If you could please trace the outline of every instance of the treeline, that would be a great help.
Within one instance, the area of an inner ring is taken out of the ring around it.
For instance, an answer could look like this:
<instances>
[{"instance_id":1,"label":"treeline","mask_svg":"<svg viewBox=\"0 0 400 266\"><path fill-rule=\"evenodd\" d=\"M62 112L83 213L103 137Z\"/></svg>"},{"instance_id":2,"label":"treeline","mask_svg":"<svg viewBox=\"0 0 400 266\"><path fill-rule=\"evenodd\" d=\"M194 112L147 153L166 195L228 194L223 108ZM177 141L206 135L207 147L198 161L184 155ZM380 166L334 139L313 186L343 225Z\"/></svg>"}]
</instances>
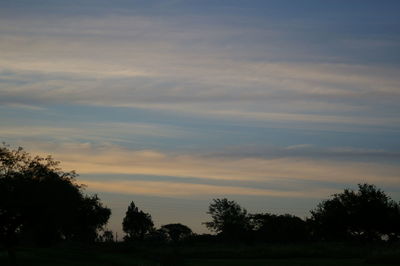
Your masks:
<instances>
[{"instance_id":1,"label":"treeline","mask_svg":"<svg viewBox=\"0 0 400 266\"><path fill-rule=\"evenodd\" d=\"M151 215L138 209L133 202L129 206L123 222L123 229L126 234L125 241L141 241L145 240L166 242L193 241L230 241L248 243L254 242L277 243L320 241L359 241L363 242L384 241L394 242L400 240L400 205L375 186L367 184L360 184L357 191L346 189L343 193L335 194L331 198L320 203L311 213L311 217L305 219L289 214L279 215L268 213L249 213L236 202L225 199L214 199L210 205L207 213L211 215L211 221L204 223L207 228L216 233L215 235L195 235L187 226L180 224L173 224L165 225L158 229L154 228Z\"/></svg>"},{"instance_id":2,"label":"treeline","mask_svg":"<svg viewBox=\"0 0 400 266\"><path fill-rule=\"evenodd\" d=\"M398 241L400 237L400 205L375 186L367 184L361 184L356 191L347 189L320 203L315 209L311 210L311 216L305 220L289 214L281 215L266 213L250 214L236 202L225 199L214 199L209 206L208 213L211 217L210 221L204 222L205 226L216 234L210 235L195 235L189 227L179 223L164 225L155 229L151 216L138 208L133 202L129 205L122 223L125 234L124 241L150 241L160 243L177 243L183 241L214 241L265 242L336 241ZM0 242L8 251L10 258L15 256L15 246L21 242L48 245L62 241L75 241L88 243L114 241L114 234L105 228L112 211L102 204L97 195L89 196L84 193L84 186L76 183L76 172L62 172L58 162L49 157L31 156L21 148L13 149L4 144L0 149Z\"/></svg>"}]
</instances>

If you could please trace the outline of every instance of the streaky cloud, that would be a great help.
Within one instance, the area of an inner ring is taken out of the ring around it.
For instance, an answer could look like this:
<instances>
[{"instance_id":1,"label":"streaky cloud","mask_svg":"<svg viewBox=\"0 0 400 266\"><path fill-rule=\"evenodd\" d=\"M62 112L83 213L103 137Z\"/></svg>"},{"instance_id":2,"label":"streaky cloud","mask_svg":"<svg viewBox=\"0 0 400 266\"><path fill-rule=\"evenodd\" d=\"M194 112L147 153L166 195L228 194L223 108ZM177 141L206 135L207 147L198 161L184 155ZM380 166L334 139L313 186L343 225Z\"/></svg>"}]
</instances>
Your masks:
<instances>
[{"instance_id":1,"label":"streaky cloud","mask_svg":"<svg viewBox=\"0 0 400 266\"><path fill-rule=\"evenodd\" d=\"M331 189L320 189L304 191L284 191L241 187L221 186L198 184L164 182L146 181L98 181L79 179L79 181L85 184L93 190L104 192L119 193L131 195L142 195L164 197L183 198L187 197L192 198L208 196L209 197L232 195L261 196L285 197L298 198L296 197L320 198L338 191Z\"/></svg>"},{"instance_id":2,"label":"streaky cloud","mask_svg":"<svg viewBox=\"0 0 400 266\"><path fill-rule=\"evenodd\" d=\"M89 143L78 145L74 144L62 145L42 145L39 154L51 150L55 158L62 161L63 168L74 169L83 174L122 174L168 176L183 178L203 178L219 180L265 181L278 183L289 179L311 181L333 181L344 183L372 183L397 185L399 168L396 164L377 162L371 162L325 159L319 159L296 156L295 157L263 158L241 156L237 157L219 156L204 156L174 152L170 153L152 150L133 150L112 145L97 147Z\"/></svg>"}]
</instances>

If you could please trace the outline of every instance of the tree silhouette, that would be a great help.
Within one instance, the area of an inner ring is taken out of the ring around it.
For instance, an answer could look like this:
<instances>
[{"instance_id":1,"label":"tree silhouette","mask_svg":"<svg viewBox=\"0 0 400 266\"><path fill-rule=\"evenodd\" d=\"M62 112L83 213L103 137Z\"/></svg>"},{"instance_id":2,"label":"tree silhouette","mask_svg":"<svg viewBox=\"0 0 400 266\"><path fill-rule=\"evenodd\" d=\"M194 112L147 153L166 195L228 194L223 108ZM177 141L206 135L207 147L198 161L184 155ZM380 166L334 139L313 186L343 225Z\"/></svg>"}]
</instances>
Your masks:
<instances>
[{"instance_id":1,"label":"tree silhouette","mask_svg":"<svg viewBox=\"0 0 400 266\"><path fill-rule=\"evenodd\" d=\"M243 237L251 228L249 215L247 215L247 211L234 201L230 201L225 198L221 199L213 199L213 202L209 206L209 210L207 213L211 215L212 221L210 222L205 222L206 227L213 231L218 233L224 238L231 239L235 239Z\"/></svg>"},{"instance_id":2,"label":"tree silhouette","mask_svg":"<svg viewBox=\"0 0 400 266\"><path fill-rule=\"evenodd\" d=\"M100 241L103 242L111 243L114 242L114 235L113 231L109 230L105 230L101 236L100 237Z\"/></svg>"},{"instance_id":3,"label":"tree silhouette","mask_svg":"<svg viewBox=\"0 0 400 266\"><path fill-rule=\"evenodd\" d=\"M192 235L192 230L188 227L179 223L174 223L176 224L171 224L163 225L161 228L166 234L169 239L174 242L178 242Z\"/></svg>"},{"instance_id":4,"label":"tree silhouette","mask_svg":"<svg viewBox=\"0 0 400 266\"><path fill-rule=\"evenodd\" d=\"M306 222L298 217L289 214L281 215L275 215L266 213L264 214L257 214L251 215L251 220L256 240L268 242L291 242L302 241L307 240L308 236L308 232Z\"/></svg>"},{"instance_id":5,"label":"tree silhouette","mask_svg":"<svg viewBox=\"0 0 400 266\"><path fill-rule=\"evenodd\" d=\"M92 197L86 196L82 197L79 205L76 211L77 219L75 219L79 221L79 224L75 224L73 231L73 235L69 238L76 240L81 241L87 241L91 242L95 241L98 237L98 229L102 228L106 225L111 213L110 209L104 207L100 201L97 195L91 196Z\"/></svg>"},{"instance_id":6,"label":"tree silhouette","mask_svg":"<svg viewBox=\"0 0 400 266\"><path fill-rule=\"evenodd\" d=\"M98 231L108 220L111 213L109 209L102 206L97 196L90 197L83 195L83 187L75 182L76 173L63 171L58 167L59 163L50 157L43 158L38 156L32 157L21 148L13 149L4 144L0 149L0 240L7 247L10 257L15 257L13 249L19 238L30 238L42 244L49 244L57 240L77 238L88 240L93 240L96 236ZM84 232L87 237L83 237Z\"/></svg>"},{"instance_id":7,"label":"tree silhouette","mask_svg":"<svg viewBox=\"0 0 400 266\"><path fill-rule=\"evenodd\" d=\"M400 209L399 205L388 197L384 192L373 185L365 184L358 184L358 191L354 191L346 188L343 193L334 194L332 199L326 200L319 204L316 209L311 211L312 216L310 222L314 230L314 234L323 239L334 239L338 240L355 239L367 241L380 240L385 235L393 240L398 239L400 231Z\"/></svg>"},{"instance_id":8,"label":"tree silhouette","mask_svg":"<svg viewBox=\"0 0 400 266\"><path fill-rule=\"evenodd\" d=\"M158 229L153 228L153 229L149 231L146 235L146 240L148 240L152 242L162 243L167 242L169 241L169 237L166 232L166 231L160 228Z\"/></svg>"},{"instance_id":9,"label":"tree silhouette","mask_svg":"<svg viewBox=\"0 0 400 266\"><path fill-rule=\"evenodd\" d=\"M128 208L125 216L123 220L123 231L127 234L124 239L128 241L131 240L143 240L146 234L152 230L154 225L150 214L144 212L140 210L135 206L134 202L131 202Z\"/></svg>"}]
</instances>

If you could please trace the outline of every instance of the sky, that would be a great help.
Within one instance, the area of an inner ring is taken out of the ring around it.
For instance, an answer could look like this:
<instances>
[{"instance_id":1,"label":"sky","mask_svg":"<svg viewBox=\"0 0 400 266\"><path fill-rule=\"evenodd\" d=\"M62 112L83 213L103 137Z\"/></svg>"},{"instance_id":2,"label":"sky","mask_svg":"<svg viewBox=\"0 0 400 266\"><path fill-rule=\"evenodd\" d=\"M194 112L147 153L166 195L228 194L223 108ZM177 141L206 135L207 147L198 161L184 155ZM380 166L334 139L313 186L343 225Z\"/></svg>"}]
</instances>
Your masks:
<instances>
[{"instance_id":1,"label":"sky","mask_svg":"<svg viewBox=\"0 0 400 266\"><path fill-rule=\"evenodd\" d=\"M289 213L305 219L318 203L347 188L357 188L358 182L375 184L395 200L400 201L400 7L400 1L338 0L270 1L212 0L79 0L0 0L0 139L14 147L21 146L34 155L52 155L65 171L77 170L79 183L87 184L86 193L97 194L113 212L108 228L122 235L121 222L131 200L142 210L151 214L157 226L177 222L188 225L197 233L209 232L202 223L211 220L206 210L212 199L225 197L236 201L250 212Z\"/></svg>"}]
</instances>

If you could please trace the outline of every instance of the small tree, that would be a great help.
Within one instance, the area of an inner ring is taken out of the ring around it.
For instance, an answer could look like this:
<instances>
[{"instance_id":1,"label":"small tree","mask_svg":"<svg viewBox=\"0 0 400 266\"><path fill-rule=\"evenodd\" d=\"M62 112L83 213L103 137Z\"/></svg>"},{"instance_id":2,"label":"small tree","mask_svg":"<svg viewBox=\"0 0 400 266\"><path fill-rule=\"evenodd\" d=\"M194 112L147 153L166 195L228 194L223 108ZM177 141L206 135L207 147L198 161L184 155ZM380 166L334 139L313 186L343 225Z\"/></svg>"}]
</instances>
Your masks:
<instances>
[{"instance_id":1,"label":"small tree","mask_svg":"<svg viewBox=\"0 0 400 266\"><path fill-rule=\"evenodd\" d=\"M192 235L192 230L188 227L179 223L175 223L177 224L171 224L163 225L161 228L166 234L170 240L174 242L178 242Z\"/></svg>"},{"instance_id":2,"label":"small tree","mask_svg":"<svg viewBox=\"0 0 400 266\"><path fill-rule=\"evenodd\" d=\"M144 212L140 210L135 206L134 202L131 202L128 208L125 216L123 220L123 230L127 235L125 236L125 240L143 240L145 235L152 230L154 225L150 214Z\"/></svg>"},{"instance_id":3,"label":"small tree","mask_svg":"<svg viewBox=\"0 0 400 266\"><path fill-rule=\"evenodd\" d=\"M353 239L357 239L366 241L379 240L385 235L393 240L399 238L400 228L400 209L399 205L388 197L384 192L373 185L365 184L358 184L358 191L347 189L342 193L334 194L332 199L326 200L319 204L316 209L311 211L312 216L310 222L314 230L315 236L324 239L334 239L338 240Z\"/></svg>"},{"instance_id":4,"label":"small tree","mask_svg":"<svg viewBox=\"0 0 400 266\"><path fill-rule=\"evenodd\" d=\"M215 232L219 233L223 238L233 239L240 238L247 233L251 229L249 216L247 215L247 211L234 201L230 201L225 198L221 199L213 199L213 202L210 204L208 214L210 214L212 218L212 222L205 222L206 227Z\"/></svg>"}]
</instances>

